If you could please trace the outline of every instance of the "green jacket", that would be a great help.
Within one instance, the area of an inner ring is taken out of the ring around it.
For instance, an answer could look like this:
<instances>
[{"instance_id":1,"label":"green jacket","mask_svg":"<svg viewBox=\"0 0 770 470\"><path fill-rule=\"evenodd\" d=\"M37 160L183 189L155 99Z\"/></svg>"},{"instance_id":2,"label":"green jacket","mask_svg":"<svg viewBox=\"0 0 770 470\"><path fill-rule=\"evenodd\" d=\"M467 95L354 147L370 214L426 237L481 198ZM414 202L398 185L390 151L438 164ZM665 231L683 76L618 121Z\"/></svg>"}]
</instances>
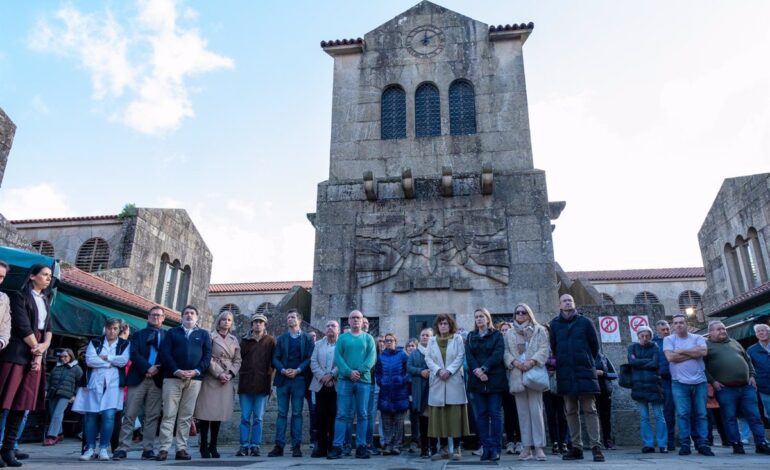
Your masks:
<instances>
[{"instance_id":1,"label":"green jacket","mask_svg":"<svg viewBox=\"0 0 770 470\"><path fill-rule=\"evenodd\" d=\"M754 377L755 373L752 363L748 355L742 346L734 339L729 338L725 341L717 342L707 339L706 342L708 350L707 356L704 357L708 382L712 384L717 381L726 386L741 386L747 384L750 377Z\"/></svg>"}]
</instances>

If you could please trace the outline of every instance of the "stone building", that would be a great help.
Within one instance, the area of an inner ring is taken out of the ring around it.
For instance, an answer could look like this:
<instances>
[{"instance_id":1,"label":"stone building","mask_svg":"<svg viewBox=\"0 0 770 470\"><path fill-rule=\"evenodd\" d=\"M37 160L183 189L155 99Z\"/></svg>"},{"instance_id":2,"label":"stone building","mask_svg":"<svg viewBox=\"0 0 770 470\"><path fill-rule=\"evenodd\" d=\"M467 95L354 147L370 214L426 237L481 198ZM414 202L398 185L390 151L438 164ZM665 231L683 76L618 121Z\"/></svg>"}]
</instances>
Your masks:
<instances>
[{"instance_id":1,"label":"stone building","mask_svg":"<svg viewBox=\"0 0 770 470\"><path fill-rule=\"evenodd\" d=\"M548 202L545 174L533 166L522 50L533 29L532 23L493 28L425 0L358 39L323 41L320 47L334 59L334 75L329 179L318 185L317 213L308 215L316 230L312 307L313 323L344 317L355 307L379 322L381 331L395 331L400 338L412 335L439 313L454 313L461 324L470 325L474 308L482 306L503 315L512 313L516 302L526 302L538 312L552 311L557 297L550 220L556 218L565 204Z\"/></svg>"},{"instance_id":2,"label":"stone building","mask_svg":"<svg viewBox=\"0 0 770 470\"><path fill-rule=\"evenodd\" d=\"M35 250L98 276L128 291L176 311L188 304L198 305L203 316L208 310L207 298L211 272L212 255L186 211L182 209L128 208L122 214L97 216L20 220L11 222L16 230L31 242ZM210 317L206 313L203 323L207 325Z\"/></svg>"},{"instance_id":3,"label":"stone building","mask_svg":"<svg viewBox=\"0 0 770 470\"><path fill-rule=\"evenodd\" d=\"M4 111L0 107L0 186L2 186L3 177L15 134L16 126ZM0 246L6 246L23 249L29 249L30 245L13 227L4 216L0 213Z\"/></svg>"}]
</instances>

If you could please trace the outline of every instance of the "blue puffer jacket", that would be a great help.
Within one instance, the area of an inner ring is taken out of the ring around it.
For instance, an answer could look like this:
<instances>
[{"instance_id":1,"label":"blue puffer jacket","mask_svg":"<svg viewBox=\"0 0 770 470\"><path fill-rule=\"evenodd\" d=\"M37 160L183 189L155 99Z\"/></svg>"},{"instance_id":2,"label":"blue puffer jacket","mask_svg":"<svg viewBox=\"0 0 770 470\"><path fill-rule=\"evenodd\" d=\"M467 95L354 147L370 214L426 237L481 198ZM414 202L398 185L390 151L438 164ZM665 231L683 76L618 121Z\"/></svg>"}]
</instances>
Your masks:
<instances>
[{"instance_id":1,"label":"blue puffer jacket","mask_svg":"<svg viewBox=\"0 0 770 470\"><path fill-rule=\"evenodd\" d=\"M649 403L662 403L664 400L664 393L659 372L659 356L663 354L654 342L650 342L646 346L642 346L638 343L632 343L628 348L628 362L632 367L632 386L631 395L634 400Z\"/></svg>"},{"instance_id":2,"label":"blue puffer jacket","mask_svg":"<svg viewBox=\"0 0 770 470\"><path fill-rule=\"evenodd\" d=\"M401 347L395 350L387 348L381 353L375 367L375 375L376 381L380 388L379 393L378 408L380 411L392 413L401 411L405 411L409 409L409 400L410 384L407 369L407 363L408 357Z\"/></svg>"},{"instance_id":3,"label":"blue puffer jacket","mask_svg":"<svg viewBox=\"0 0 770 470\"><path fill-rule=\"evenodd\" d=\"M766 394L770 394L770 353L761 346L761 344L757 343L748 348L747 352L751 360L755 370L755 379L757 384L757 388L760 393Z\"/></svg>"},{"instance_id":4,"label":"blue puffer jacket","mask_svg":"<svg viewBox=\"0 0 770 470\"><path fill-rule=\"evenodd\" d=\"M576 312L567 320L560 314L551 321L550 325L551 333L550 337L552 350L556 359L556 366L557 388L560 395L600 394L600 390L595 367L595 359L599 352L599 344L597 334L592 320Z\"/></svg>"}]
</instances>

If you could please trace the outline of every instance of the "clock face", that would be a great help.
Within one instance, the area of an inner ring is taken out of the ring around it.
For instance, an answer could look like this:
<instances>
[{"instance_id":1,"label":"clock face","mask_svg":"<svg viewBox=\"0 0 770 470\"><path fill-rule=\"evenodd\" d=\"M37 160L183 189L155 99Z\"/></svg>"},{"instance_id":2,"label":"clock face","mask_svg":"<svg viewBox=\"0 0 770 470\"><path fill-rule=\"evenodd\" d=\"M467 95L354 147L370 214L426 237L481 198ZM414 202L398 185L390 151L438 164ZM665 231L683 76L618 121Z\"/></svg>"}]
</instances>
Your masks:
<instances>
[{"instance_id":1,"label":"clock face","mask_svg":"<svg viewBox=\"0 0 770 470\"><path fill-rule=\"evenodd\" d=\"M414 56L420 58L434 57L443 51L445 40L443 31L438 27L431 25L424 25L413 29L406 37L405 45L408 51Z\"/></svg>"}]
</instances>

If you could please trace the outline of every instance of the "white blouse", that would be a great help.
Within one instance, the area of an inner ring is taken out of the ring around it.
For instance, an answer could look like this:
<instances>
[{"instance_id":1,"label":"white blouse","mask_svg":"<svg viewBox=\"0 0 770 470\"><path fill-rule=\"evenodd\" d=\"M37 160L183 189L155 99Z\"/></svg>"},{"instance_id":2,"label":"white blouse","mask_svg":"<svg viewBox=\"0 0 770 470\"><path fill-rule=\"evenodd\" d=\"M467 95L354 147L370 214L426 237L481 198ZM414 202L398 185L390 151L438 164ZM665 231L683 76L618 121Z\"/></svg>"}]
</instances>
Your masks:
<instances>
[{"instance_id":1,"label":"white blouse","mask_svg":"<svg viewBox=\"0 0 770 470\"><path fill-rule=\"evenodd\" d=\"M34 290L30 290L34 299L37 308L38 314L38 321L37 330L44 330L45 328L48 312L44 297L42 293L38 293Z\"/></svg>"},{"instance_id":2,"label":"white blouse","mask_svg":"<svg viewBox=\"0 0 770 470\"><path fill-rule=\"evenodd\" d=\"M82 413L93 412L98 412L110 409L122 410L124 397L123 392L119 385L120 378L119 369L127 364L130 354L130 345L126 347L122 354L118 355L116 350L118 342L117 338L111 345L104 337L103 344L99 352L94 348L93 343L89 342L86 352L86 363L90 370L90 376L87 387L79 389L72 407L73 411ZM107 355L107 360L102 359L99 355Z\"/></svg>"}]
</instances>

